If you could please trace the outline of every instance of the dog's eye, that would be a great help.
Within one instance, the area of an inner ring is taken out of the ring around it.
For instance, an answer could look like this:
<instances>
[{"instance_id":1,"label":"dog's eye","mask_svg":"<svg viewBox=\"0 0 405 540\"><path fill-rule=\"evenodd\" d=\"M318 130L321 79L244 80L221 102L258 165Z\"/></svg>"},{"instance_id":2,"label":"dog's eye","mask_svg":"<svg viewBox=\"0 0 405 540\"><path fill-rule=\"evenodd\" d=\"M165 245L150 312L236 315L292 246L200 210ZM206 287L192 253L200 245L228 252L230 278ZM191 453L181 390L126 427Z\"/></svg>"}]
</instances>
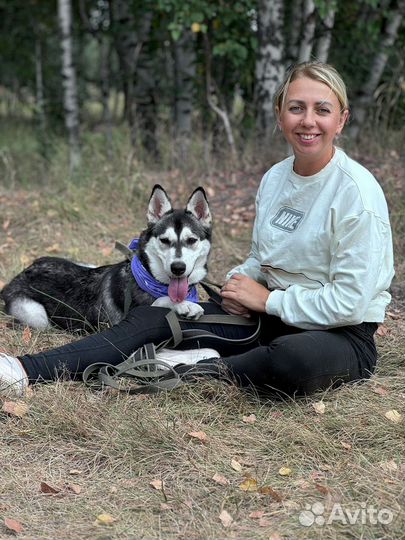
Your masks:
<instances>
[{"instance_id":1,"label":"dog's eye","mask_svg":"<svg viewBox=\"0 0 405 540\"><path fill-rule=\"evenodd\" d=\"M186 242L189 246L193 245L197 242L197 238L189 237L191 238L188 238Z\"/></svg>"},{"instance_id":2,"label":"dog's eye","mask_svg":"<svg viewBox=\"0 0 405 540\"><path fill-rule=\"evenodd\" d=\"M160 242L165 245L168 246L170 246L170 240L167 238L163 238L165 237L161 238L160 237Z\"/></svg>"}]
</instances>

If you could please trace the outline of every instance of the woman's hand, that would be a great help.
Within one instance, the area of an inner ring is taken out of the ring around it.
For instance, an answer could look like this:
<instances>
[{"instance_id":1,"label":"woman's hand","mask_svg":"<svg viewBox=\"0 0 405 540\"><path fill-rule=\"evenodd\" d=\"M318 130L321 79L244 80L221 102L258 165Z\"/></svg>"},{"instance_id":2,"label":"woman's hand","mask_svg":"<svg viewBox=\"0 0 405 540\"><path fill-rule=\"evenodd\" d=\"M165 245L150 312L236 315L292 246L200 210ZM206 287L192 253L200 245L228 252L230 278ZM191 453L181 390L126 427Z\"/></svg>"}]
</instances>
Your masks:
<instances>
[{"instance_id":1,"label":"woman's hand","mask_svg":"<svg viewBox=\"0 0 405 540\"><path fill-rule=\"evenodd\" d=\"M232 314L245 316L249 316L249 311L261 312L265 312L265 305L270 293L267 288L248 277L241 274L235 274L224 285L221 290L221 295L223 299L222 305L225 310Z\"/></svg>"}]
</instances>

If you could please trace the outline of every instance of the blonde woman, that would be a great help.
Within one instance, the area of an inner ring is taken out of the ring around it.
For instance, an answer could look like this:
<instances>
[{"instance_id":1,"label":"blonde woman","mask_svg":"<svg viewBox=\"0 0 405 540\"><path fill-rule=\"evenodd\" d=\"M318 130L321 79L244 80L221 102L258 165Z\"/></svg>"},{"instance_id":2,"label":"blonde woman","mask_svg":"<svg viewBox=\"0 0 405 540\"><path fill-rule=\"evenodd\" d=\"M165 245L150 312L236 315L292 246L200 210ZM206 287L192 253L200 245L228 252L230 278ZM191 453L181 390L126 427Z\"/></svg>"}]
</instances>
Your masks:
<instances>
[{"instance_id":1,"label":"blonde woman","mask_svg":"<svg viewBox=\"0 0 405 540\"><path fill-rule=\"evenodd\" d=\"M386 308L390 301L389 287L394 273L391 232L386 201L380 186L371 173L335 145L335 139L342 131L350 113L344 81L332 66L315 62L294 65L275 97L275 111L278 125L292 149L292 155L274 166L264 175L257 194L256 212L251 251L245 262L229 272L221 292L223 309L213 303L204 305L206 313L226 312L250 318L259 314L262 322L261 331L254 341L249 341L250 327L214 324L208 329L219 337L200 339L195 343L189 342L189 347L211 347L202 360L196 355L197 365L178 365L173 369L182 376L209 370L212 376L233 378L238 384L281 394L298 395L369 377L374 371L377 355L373 336L379 324L383 322ZM106 331L54 350L15 358L6 355L0 356L0 377L22 389L29 383L58 378L62 374L70 373L72 378L79 378L89 364L102 361L115 365L147 342L159 343L171 335L166 319L167 310L152 306L133 309L124 321ZM190 364L194 350L178 351L176 363ZM198 322L181 322L182 329L199 327ZM223 342L222 338L240 339L242 343Z\"/></svg>"}]
</instances>

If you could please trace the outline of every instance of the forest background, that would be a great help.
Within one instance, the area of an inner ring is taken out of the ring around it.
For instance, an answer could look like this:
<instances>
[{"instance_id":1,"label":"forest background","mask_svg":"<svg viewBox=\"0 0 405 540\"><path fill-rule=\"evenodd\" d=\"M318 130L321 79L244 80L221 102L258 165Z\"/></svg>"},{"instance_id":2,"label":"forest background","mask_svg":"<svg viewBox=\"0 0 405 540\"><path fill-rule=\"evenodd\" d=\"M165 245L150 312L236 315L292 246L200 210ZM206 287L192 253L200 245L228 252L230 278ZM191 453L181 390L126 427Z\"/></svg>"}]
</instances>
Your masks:
<instances>
[{"instance_id":1,"label":"forest background","mask_svg":"<svg viewBox=\"0 0 405 540\"><path fill-rule=\"evenodd\" d=\"M393 302L376 336L381 361L371 380L304 399L275 402L240 392L237 388L210 382L147 398L93 392L78 384L39 385L18 403L7 397L0 398L0 538L16 533L22 538L273 538L400 538L403 530L404 440L403 436L404 264L405 4L403 0L242 0L238 1L180 0L0 0L0 287L35 258L48 253L101 265L120 260L114 240L129 241L145 226L146 204L153 184L162 183L176 204L183 204L193 189L201 184L207 191L215 222L210 277L220 282L227 270L246 257L254 215L254 197L263 172L290 152L275 128L272 106L273 94L291 63L316 59L332 63L347 81L352 119L337 143L374 173L386 193L394 235L396 274L392 288ZM0 306L0 350L20 354L57 346L77 338L56 330L37 332L14 324ZM390 523L373 523L363 512L371 507L392 512ZM327 520L337 503L342 510L341 519ZM362 511L363 518L350 523L348 511ZM303 525L299 518L304 510L313 523Z\"/></svg>"}]
</instances>

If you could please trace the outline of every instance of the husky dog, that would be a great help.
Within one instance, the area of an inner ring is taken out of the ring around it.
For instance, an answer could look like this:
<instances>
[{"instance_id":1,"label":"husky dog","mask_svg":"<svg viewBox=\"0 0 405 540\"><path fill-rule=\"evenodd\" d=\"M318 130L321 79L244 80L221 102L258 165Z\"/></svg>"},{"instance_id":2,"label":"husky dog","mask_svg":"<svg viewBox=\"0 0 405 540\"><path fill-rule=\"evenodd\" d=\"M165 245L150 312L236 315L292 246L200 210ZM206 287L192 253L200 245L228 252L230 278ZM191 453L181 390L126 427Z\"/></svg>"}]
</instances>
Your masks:
<instances>
[{"instance_id":1,"label":"husky dog","mask_svg":"<svg viewBox=\"0 0 405 540\"><path fill-rule=\"evenodd\" d=\"M183 317L198 319L203 313L203 309L197 303L195 285L207 275L207 262L211 244L211 216L207 199L203 188L199 187L191 194L185 209L173 209L168 195L160 185L155 185L150 198L147 213L147 228L141 233L138 241L131 244L133 258L114 264L98 267L76 263L67 259L54 257L43 257L36 260L5 286L1 293L5 303L6 312L22 323L41 330L52 324L67 330L96 330L101 323L116 324L125 317L125 306L150 305L171 308Z\"/></svg>"}]
</instances>

